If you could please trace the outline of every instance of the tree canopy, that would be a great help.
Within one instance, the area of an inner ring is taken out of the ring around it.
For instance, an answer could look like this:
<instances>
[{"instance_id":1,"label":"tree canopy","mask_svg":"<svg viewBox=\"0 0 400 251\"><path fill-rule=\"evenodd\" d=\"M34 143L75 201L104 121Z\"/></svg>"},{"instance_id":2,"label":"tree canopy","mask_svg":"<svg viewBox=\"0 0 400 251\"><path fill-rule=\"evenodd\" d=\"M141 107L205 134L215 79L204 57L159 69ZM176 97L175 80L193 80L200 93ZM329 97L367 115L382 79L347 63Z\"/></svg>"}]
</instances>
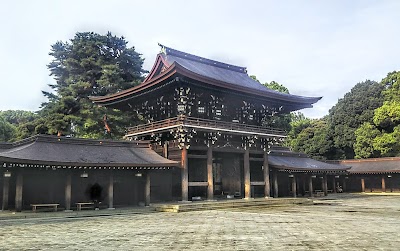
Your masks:
<instances>
[{"instance_id":1,"label":"tree canopy","mask_svg":"<svg viewBox=\"0 0 400 251\"><path fill-rule=\"evenodd\" d=\"M116 37L109 32L104 35L91 32L77 32L72 40L66 42L60 41L51 46L50 54L52 61L48 64L48 68L56 83L50 84L51 92L42 91L47 100L43 103L38 113L39 118L21 125L19 136L24 137L38 133L71 135L88 138L101 138L105 136L119 137L123 135L126 127L138 120L133 113L122 113L117 110L112 110L95 105L89 100L89 96L101 96L121 91L139 84L143 79L143 75L146 71L142 69L143 59L134 47L128 47L127 42L124 37Z\"/></svg>"}]
</instances>

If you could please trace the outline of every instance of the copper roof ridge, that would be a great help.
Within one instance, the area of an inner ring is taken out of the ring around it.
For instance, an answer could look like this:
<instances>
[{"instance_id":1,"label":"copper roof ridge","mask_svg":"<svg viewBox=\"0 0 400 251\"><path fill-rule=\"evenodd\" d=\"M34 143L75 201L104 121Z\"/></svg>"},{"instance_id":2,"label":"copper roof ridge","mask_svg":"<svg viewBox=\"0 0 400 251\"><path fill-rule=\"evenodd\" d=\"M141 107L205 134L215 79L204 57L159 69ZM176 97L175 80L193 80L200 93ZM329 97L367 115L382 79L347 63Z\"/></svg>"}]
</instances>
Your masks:
<instances>
[{"instance_id":1,"label":"copper roof ridge","mask_svg":"<svg viewBox=\"0 0 400 251\"><path fill-rule=\"evenodd\" d=\"M246 67L243 67L230 64L210 59L181 51L165 46L159 43L158 45L162 48L162 53L166 55L170 55L175 56L197 62L210 65L221 68L238 72L247 74L247 70Z\"/></svg>"},{"instance_id":2,"label":"copper roof ridge","mask_svg":"<svg viewBox=\"0 0 400 251\"><path fill-rule=\"evenodd\" d=\"M24 145L34 142L57 143L71 144L82 145L90 145L97 146L101 145L105 146L122 147L148 148L149 141L131 141L121 140L99 139L95 139L75 138L71 137L63 136L48 135L38 134L22 140L12 143L12 148L18 147Z\"/></svg>"},{"instance_id":3,"label":"copper roof ridge","mask_svg":"<svg viewBox=\"0 0 400 251\"><path fill-rule=\"evenodd\" d=\"M353 163L358 162L356 163L367 162L373 162L390 161L396 161L400 160L400 157L380 157L382 158L377 158L359 159L355 159L337 160L331 160L333 161L337 161L341 163Z\"/></svg>"}]
</instances>

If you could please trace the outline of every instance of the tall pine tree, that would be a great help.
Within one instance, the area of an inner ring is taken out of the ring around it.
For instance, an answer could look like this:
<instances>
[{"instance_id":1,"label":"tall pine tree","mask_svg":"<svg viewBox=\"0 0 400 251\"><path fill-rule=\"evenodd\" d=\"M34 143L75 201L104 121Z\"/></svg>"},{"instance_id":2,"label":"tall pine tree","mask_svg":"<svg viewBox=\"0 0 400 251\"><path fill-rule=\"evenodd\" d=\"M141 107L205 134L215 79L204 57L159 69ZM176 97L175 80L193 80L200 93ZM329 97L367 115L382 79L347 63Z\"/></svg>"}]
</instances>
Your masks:
<instances>
[{"instance_id":1,"label":"tall pine tree","mask_svg":"<svg viewBox=\"0 0 400 251\"><path fill-rule=\"evenodd\" d=\"M55 84L50 84L51 92L42 91L49 101L43 103L39 113L42 119L41 123L34 126L36 133L40 131L41 133L70 135L87 138L104 138L106 133L114 138L118 138L124 134L125 127L131 125L137 120L133 114L123 113L95 105L89 100L90 96L106 95L130 88L140 83L143 79L143 59L140 54L136 52L134 47L128 47L125 38L114 36L109 32L105 35L90 32L76 33L74 38L67 42L58 41L52 46L49 55L54 58L48 66L51 75L56 80Z\"/></svg>"}]
</instances>

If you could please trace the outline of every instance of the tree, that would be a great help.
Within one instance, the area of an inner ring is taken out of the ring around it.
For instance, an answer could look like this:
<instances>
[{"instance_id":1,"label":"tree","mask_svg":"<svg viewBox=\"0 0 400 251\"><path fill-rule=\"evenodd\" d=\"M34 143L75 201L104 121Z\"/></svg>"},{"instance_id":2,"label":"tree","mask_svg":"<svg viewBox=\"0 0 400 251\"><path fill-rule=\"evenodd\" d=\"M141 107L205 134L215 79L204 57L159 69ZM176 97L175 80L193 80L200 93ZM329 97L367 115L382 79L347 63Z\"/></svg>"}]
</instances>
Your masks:
<instances>
[{"instance_id":1,"label":"tree","mask_svg":"<svg viewBox=\"0 0 400 251\"><path fill-rule=\"evenodd\" d=\"M75 37L68 42L59 41L53 45L49 54L53 59L47 67L57 83L49 85L54 91L42 93L47 97L48 101L42 104L39 114L44 119L43 124L31 124L25 127L29 131L34 130L34 132L46 130L48 134L66 134L89 138L99 138L104 137L104 133L109 129L115 138L124 134L125 127L138 120L133 113L122 112L97 106L90 101L88 97L111 94L132 87L140 83L143 79L144 70L142 69L143 61L140 54L135 51L134 47L127 47L127 42L124 37L116 37L109 32L105 35L101 35L91 32L82 33L76 33Z\"/></svg>"},{"instance_id":2,"label":"tree","mask_svg":"<svg viewBox=\"0 0 400 251\"><path fill-rule=\"evenodd\" d=\"M355 158L362 158L379 157L380 155L379 151L374 147L374 140L377 136L381 134L379 130L373 125L370 123L366 122L358 128L355 132L356 142L355 140L354 146Z\"/></svg>"},{"instance_id":3,"label":"tree","mask_svg":"<svg viewBox=\"0 0 400 251\"><path fill-rule=\"evenodd\" d=\"M374 81L368 80L357 84L353 87L349 93L345 94L344 98L340 99L336 105L330 109L328 117L330 126L330 130L329 134L332 135L337 158L345 158L350 159L355 157L353 146L356 141L355 131L364 123L372 121L374 114L374 110L382 105L383 101L382 91L384 86Z\"/></svg>"},{"instance_id":4,"label":"tree","mask_svg":"<svg viewBox=\"0 0 400 251\"><path fill-rule=\"evenodd\" d=\"M328 132L329 128L328 122L324 119L315 120L306 119L299 121L292 124L292 129L288 136L289 136L289 145L293 151L299 152L303 152L314 158L319 159L328 159L331 153L333 145L332 141L329 136Z\"/></svg>"},{"instance_id":5,"label":"tree","mask_svg":"<svg viewBox=\"0 0 400 251\"><path fill-rule=\"evenodd\" d=\"M12 140L14 136L15 132L15 127L8 122L7 121L4 117L0 115L0 142L6 142Z\"/></svg>"},{"instance_id":6,"label":"tree","mask_svg":"<svg viewBox=\"0 0 400 251\"><path fill-rule=\"evenodd\" d=\"M37 118L37 114L36 114L33 112L21 110L8 110L4 111L0 111L0 116L2 116L6 121L15 126L35 120Z\"/></svg>"},{"instance_id":7,"label":"tree","mask_svg":"<svg viewBox=\"0 0 400 251\"><path fill-rule=\"evenodd\" d=\"M380 83L383 89L382 96L385 101L382 105L374 110L374 115L372 121L368 123L364 123L361 127L356 130L356 141L354 145L356 156L356 158L363 158L387 156L397 156L400 152L400 72L391 72Z\"/></svg>"}]
</instances>

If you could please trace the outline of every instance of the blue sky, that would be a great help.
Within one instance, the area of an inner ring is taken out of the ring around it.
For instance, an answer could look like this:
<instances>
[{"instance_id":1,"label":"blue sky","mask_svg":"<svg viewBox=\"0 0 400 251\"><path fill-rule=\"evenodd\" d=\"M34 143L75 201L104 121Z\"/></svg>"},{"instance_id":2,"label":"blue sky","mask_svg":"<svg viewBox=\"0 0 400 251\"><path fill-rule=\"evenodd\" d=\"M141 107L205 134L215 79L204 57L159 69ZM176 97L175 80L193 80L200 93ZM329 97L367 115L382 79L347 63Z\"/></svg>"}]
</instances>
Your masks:
<instances>
[{"instance_id":1,"label":"blue sky","mask_svg":"<svg viewBox=\"0 0 400 251\"><path fill-rule=\"evenodd\" d=\"M250 75L255 75L263 82L274 80L288 87L292 94L324 97L313 108L302 110L307 116L315 118L324 116L337 101L357 83L367 79L380 80L390 71L400 70L400 34L399 30L400 18L400 1L376 1L370 0L350 1L346 0L326 1L248 1L237 0L221 1L210 0L194 1L126 1L80 0L58 1L54 0L20 1L3 0L0 4L0 110L14 109L37 110L44 100L40 90L48 90L47 85L53 81L46 66L52 60L49 55L50 46L58 40L66 41L72 38L76 32L91 31L102 33L110 31L119 36L123 35L145 58L144 68L150 70L156 55L159 51L158 43L201 56L242 66L246 66Z\"/></svg>"}]
</instances>

